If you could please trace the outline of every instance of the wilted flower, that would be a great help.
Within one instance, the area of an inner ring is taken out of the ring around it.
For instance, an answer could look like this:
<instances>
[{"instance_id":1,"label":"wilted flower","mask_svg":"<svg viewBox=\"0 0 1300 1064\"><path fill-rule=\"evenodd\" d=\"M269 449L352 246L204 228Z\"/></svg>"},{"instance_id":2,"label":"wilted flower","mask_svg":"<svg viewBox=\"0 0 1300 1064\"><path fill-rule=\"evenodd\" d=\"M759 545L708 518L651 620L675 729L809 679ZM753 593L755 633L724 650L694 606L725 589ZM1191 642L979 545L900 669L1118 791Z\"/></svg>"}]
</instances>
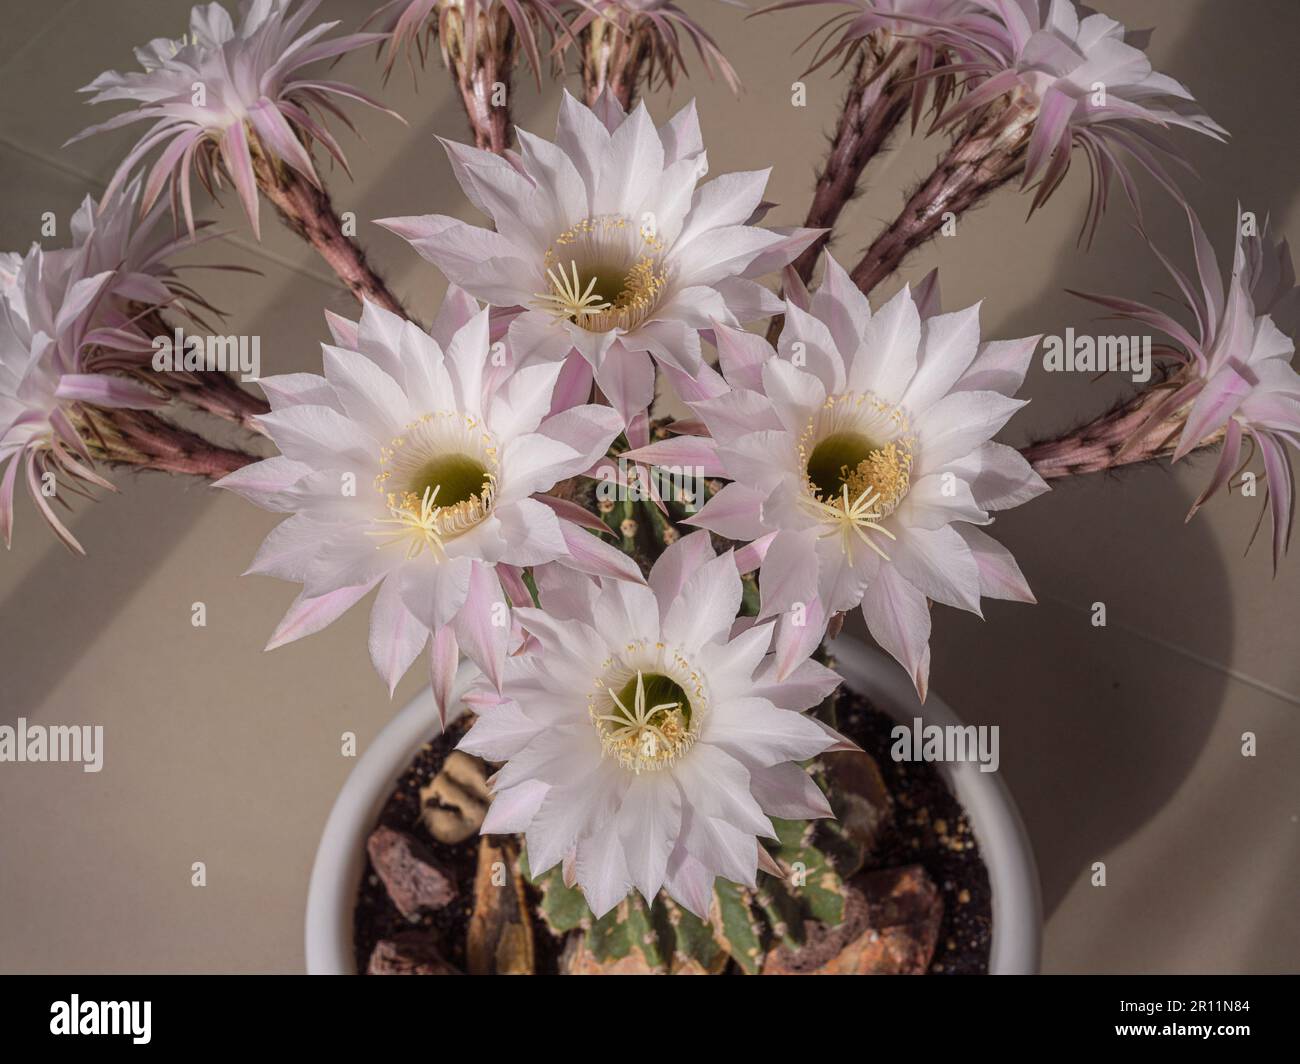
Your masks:
<instances>
[{"instance_id":1,"label":"wilted flower","mask_svg":"<svg viewBox=\"0 0 1300 1064\"><path fill-rule=\"evenodd\" d=\"M643 104L627 116L607 94L598 110L587 109L566 93L561 104L555 144L520 131L521 153L517 165L491 153L444 141L455 173L468 198L496 224L492 231L441 215L387 219L379 222L409 241L456 284L496 306L528 308L513 324L531 357L562 357L575 348L594 371L595 381L626 422L648 407L654 396L653 358L668 370L695 378L702 365L698 331L718 322L737 325L779 310L777 297L752 279L785 265L819 234L816 230L775 231L748 224L760 207L768 170L726 175L695 189L707 166L695 108L690 104L657 131Z\"/></svg>"},{"instance_id":2,"label":"wilted flower","mask_svg":"<svg viewBox=\"0 0 1300 1064\"><path fill-rule=\"evenodd\" d=\"M120 316L129 321L135 311L179 303L192 312L196 308L212 309L205 299L181 281L170 259L181 249L194 246L192 236L178 236L170 227L160 227L166 207L158 201L146 212L140 210L143 180L138 174L97 202L88 195L70 221L74 248L82 249L85 260L81 268L84 276L111 269L114 275L108 294ZM198 223L197 230L203 230L209 223Z\"/></svg>"},{"instance_id":3,"label":"wilted flower","mask_svg":"<svg viewBox=\"0 0 1300 1064\"><path fill-rule=\"evenodd\" d=\"M907 287L872 316L867 299L827 255L825 281L804 307L789 302L777 354L759 337L723 328L718 331L721 366L734 391L692 404L714 439L721 474L732 479L690 522L736 540L761 542L766 546L760 573L761 617L781 617L777 638L778 675L784 675L818 642L831 615L860 606L873 637L904 665L924 698L929 670L930 599L979 614L981 596L1034 601L1012 555L978 527L992 522L990 511L1016 506L1047 489L1016 450L990 440L1024 402L1014 399L1039 339L980 343L978 308L924 317Z\"/></svg>"},{"instance_id":4,"label":"wilted flower","mask_svg":"<svg viewBox=\"0 0 1300 1064\"><path fill-rule=\"evenodd\" d=\"M842 10L828 19L802 43L822 34L809 64L809 73L839 57L837 75L852 63L843 103L825 160L818 169L816 187L804 224L830 231L857 190L862 171L881 150L910 109L913 131L919 123L929 97L936 119L943 113L957 86L963 61L981 56L965 35L988 20L969 0L788 0L760 10L758 14L830 4ZM793 263L801 282L808 282L824 244L818 241ZM767 336L775 341L779 323L774 321Z\"/></svg>"},{"instance_id":5,"label":"wilted flower","mask_svg":"<svg viewBox=\"0 0 1300 1064\"><path fill-rule=\"evenodd\" d=\"M165 398L141 383L93 370L93 348L100 343L116 343L123 332L112 323L96 328L105 299L118 280L115 270L86 273L87 263L96 260L89 245L46 253L37 245L24 257L5 256L3 296L0 300L0 479L0 523L7 546L11 544L14 490L20 464L33 500L58 537L74 552L85 552L55 513L49 500L68 505L61 490L83 493L86 483L111 490L113 486L92 470L92 457L80 434L83 402L102 407L146 408L165 404Z\"/></svg>"},{"instance_id":6,"label":"wilted flower","mask_svg":"<svg viewBox=\"0 0 1300 1064\"><path fill-rule=\"evenodd\" d=\"M368 302L358 325L331 316L336 346L324 345L324 375L292 374L261 380L273 410L259 421L283 454L240 470L218 483L270 510L292 514L264 543L249 571L298 582L304 589L272 637L269 649L320 630L378 585L372 617L370 647L375 666L392 689L432 636L434 668L455 667L457 645L498 683L511 631L502 586L523 587L515 568L561 559L571 567L640 581L634 562L549 507L541 493L592 466L621 428L608 408L587 405L547 418L560 363L540 363L511 371L506 358L496 359L489 341L488 312L462 291L451 289L430 333Z\"/></svg>"},{"instance_id":7,"label":"wilted flower","mask_svg":"<svg viewBox=\"0 0 1300 1064\"><path fill-rule=\"evenodd\" d=\"M89 102L128 100L136 107L79 134L72 141L143 120L154 123L121 162L104 197L109 200L140 160L156 148L162 148L145 182L141 210L147 213L164 189L170 186L173 210L183 211L190 230L194 230L190 176L195 170L209 191L220 182L219 162L234 185L256 235L259 231L255 159L264 155L296 171L313 184L319 185L308 146L318 140L346 168L346 160L334 137L310 112L340 114L333 97L357 100L386 111L381 105L345 83L299 74L304 67L383 39L383 34L353 34L322 41L337 21L300 31L321 0L244 0L238 29L220 3L212 3L192 9L189 35L178 40L158 38L134 52L143 70L129 73L105 72L80 91L96 93Z\"/></svg>"},{"instance_id":8,"label":"wilted flower","mask_svg":"<svg viewBox=\"0 0 1300 1064\"><path fill-rule=\"evenodd\" d=\"M1166 394L1132 435L1135 440L1167 425L1169 438L1178 437L1172 459L1180 459L1208 439L1222 434L1223 446L1215 473L1188 513L1188 519L1250 461L1242 458L1243 441L1248 440L1263 456L1272 520L1274 568L1289 541L1294 511L1293 471L1287 445L1300 446L1300 376L1291 365L1300 317L1300 296L1287 242L1274 243L1238 212L1233 268L1226 286L1216 257L1198 217L1188 209L1198 278L1196 285L1166 257L1158 253L1197 320L1191 333L1167 313L1140 303L1103 296L1087 296L1123 316L1160 330L1177 343L1174 353L1184 364L1166 383Z\"/></svg>"},{"instance_id":9,"label":"wilted flower","mask_svg":"<svg viewBox=\"0 0 1300 1064\"><path fill-rule=\"evenodd\" d=\"M650 902L662 887L688 910L707 920L716 876L753 888L764 853L757 839L776 837L769 816L801 820L832 815L818 787L798 763L844 741L802 711L820 702L839 682L834 673L810 659L799 662L786 680L777 679L770 650L772 624L759 624L731 636L743 590L732 553L716 556L704 531L669 546L650 573L649 587L613 580L575 582L544 567L536 573L542 608L515 611L535 645L530 652L507 659L500 702L487 697L475 705L480 715L459 746L490 761L506 762L492 780L495 795L481 830L486 834L524 832L530 869L539 875L563 860L567 878L580 886L598 918L635 888Z\"/></svg>"},{"instance_id":10,"label":"wilted flower","mask_svg":"<svg viewBox=\"0 0 1300 1064\"><path fill-rule=\"evenodd\" d=\"M936 123L940 127L963 123L961 131L930 173L912 192L897 218L878 235L851 273L854 283L867 294L898 268L909 252L938 233L947 220L969 210L1016 176L1037 184L1030 211L1043 204L1067 174L1074 143L1088 156L1093 178L1091 199L1079 235L1091 238L1105 208L1112 176L1119 180L1135 211L1141 211L1131 165L1147 170L1180 202L1183 195L1164 169L1163 158L1187 165L1165 142L1157 130L1180 125L1219 139L1224 131L1203 113L1182 84L1153 71L1145 54L1126 40L1124 27L1102 14L1088 14L1081 21L1072 0L971 0L987 14L966 17L953 46L974 47L975 57L950 69L967 73L972 86Z\"/></svg>"}]
</instances>

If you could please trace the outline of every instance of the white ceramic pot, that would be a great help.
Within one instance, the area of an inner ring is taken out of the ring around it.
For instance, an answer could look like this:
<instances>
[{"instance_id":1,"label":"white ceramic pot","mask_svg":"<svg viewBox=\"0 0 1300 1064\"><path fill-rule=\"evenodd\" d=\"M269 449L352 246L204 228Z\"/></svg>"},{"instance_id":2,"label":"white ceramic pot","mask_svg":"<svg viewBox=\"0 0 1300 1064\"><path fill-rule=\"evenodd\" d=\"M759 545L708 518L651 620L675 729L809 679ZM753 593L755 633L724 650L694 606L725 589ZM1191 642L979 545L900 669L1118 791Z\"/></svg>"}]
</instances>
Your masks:
<instances>
[{"instance_id":1,"label":"white ceramic pot","mask_svg":"<svg viewBox=\"0 0 1300 1064\"><path fill-rule=\"evenodd\" d=\"M338 795L328 817L312 869L307 900L305 954L307 973L327 975L356 974L353 944L353 914L364 869L366 842L385 803L419 749L442 731L431 689L426 688L383 728L355 764ZM475 669L462 661L454 690L463 691ZM449 721L460 714L460 706L449 715Z\"/></svg>"},{"instance_id":2,"label":"white ceramic pot","mask_svg":"<svg viewBox=\"0 0 1300 1064\"><path fill-rule=\"evenodd\" d=\"M311 874L306 913L306 964L309 974L354 974L353 913L365 864L365 842L395 784L421 746L440 731L431 692L426 691L405 707L378 735L353 768L335 802L325 826ZM1015 804L998 773L981 773L974 764L938 765L967 813L989 872L993 914L990 971L994 974L1030 974L1038 971L1041 943L1041 899L1032 851ZM920 716L926 724L945 726L960 723L953 711L932 692L922 707L907 676L893 661L859 641L842 637L831 645L846 686L866 696L877 707L904 724Z\"/></svg>"}]
</instances>

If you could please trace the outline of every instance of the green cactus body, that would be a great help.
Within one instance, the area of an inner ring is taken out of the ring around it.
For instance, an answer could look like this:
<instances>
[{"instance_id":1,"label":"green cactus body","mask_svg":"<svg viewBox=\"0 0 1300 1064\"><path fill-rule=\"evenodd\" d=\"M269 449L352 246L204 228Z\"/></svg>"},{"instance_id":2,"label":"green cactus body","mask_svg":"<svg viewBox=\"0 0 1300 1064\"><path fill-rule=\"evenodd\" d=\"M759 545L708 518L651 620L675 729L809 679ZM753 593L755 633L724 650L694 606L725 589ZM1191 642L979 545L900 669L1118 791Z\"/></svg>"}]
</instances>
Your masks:
<instances>
[{"instance_id":1,"label":"green cactus body","mask_svg":"<svg viewBox=\"0 0 1300 1064\"><path fill-rule=\"evenodd\" d=\"M844 907L843 881L825 852L813 843L814 825L804 822L773 819L773 824L779 838L773 854L789 872L780 888L774 888L772 894L784 893L794 900L807 918L833 925L843 921ZM802 938L801 929L791 937Z\"/></svg>"},{"instance_id":2,"label":"green cactus body","mask_svg":"<svg viewBox=\"0 0 1300 1064\"><path fill-rule=\"evenodd\" d=\"M758 974L765 952L762 928L752 911L749 893L743 887L719 878L715 883L715 913L714 934L719 944L746 974Z\"/></svg>"}]
</instances>

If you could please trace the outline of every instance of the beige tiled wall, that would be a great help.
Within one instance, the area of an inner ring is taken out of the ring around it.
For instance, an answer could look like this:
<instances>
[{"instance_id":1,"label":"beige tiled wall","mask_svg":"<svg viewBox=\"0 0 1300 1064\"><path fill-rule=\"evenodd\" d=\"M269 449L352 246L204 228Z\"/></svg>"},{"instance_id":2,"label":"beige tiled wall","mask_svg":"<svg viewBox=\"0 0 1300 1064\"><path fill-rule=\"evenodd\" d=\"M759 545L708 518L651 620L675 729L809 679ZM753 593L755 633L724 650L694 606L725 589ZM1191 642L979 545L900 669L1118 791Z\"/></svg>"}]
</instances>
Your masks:
<instances>
[{"instance_id":1,"label":"beige tiled wall","mask_svg":"<svg viewBox=\"0 0 1300 1064\"><path fill-rule=\"evenodd\" d=\"M192 481L118 475L123 495L79 507L72 524L91 556L70 558L20 501L14 549L0 563L0 719L105 725L106 769L89 775L72 766L0 765L0 971L298 971L303 905L316 836L351 762L338 755L340 732L355 731L363 747L393 711L366 659L366 611L357 609L325 632L266 656L260 650L294 592L286 584L240 575L274 518ZM1243 559L1257 503L1219 497L1185 528L1182 517L1209 468L1196 463L1068 484L997 523L1041 599L1037 607L990 605L985 622L940 608L935 613L933 686L970 722L1001 724L1003 767L1035 840L1047 905L1047 971L1295 970L1300 964L1295 882L1300 871L1300 668L1295 631L1300 567L1293 561L1273 580L1263 543ZM183 29L188 3L153 0L4 1L0 61L0 248L26 248L47 209L65 220L86 192L99 193L130 139L129 131L61 148L67 137L108 112L88 109L74 90L103 69L131 64L130 47ZM1099 6L1132 26L1156 26L1154 65L1188 83L1234 137L1230 147L1180 138L1203 177L1189 193L1223 256L1238 201L1293 233L1297 222L1294 56L1300 9L1292 0L1101 0ZM983 299L985 331L998 337L1087 327L1093 312L1065 287L1145 295L1167 282L1119 203L1088 252L1073 241L1088 189L1082 165L1043 212L1024 225L1025 199L1006 192L907 264L906 280L939 264L949 308ZM790 85L802 67L788 52L811 18L797 13L747 22L732 7L685 0L725 43L748 88L739 101L703 78L650 100L659 116L698 93L713 173L773 165L774 221L796 223L839 99L825 74L810 76L808 108L790 107ZM345 59L340 72L381 93L410 123L363 115L366 146L348 139L357 180L333 175L336 200L361 218L438 211L470 215L432 134L463 138L460 108L436 66L420 77L418 92L401 69L385 90L368 53ZM233 234L194 255L196 261L254 264L262 273L193 275L240 333L261 334L265 373L317 368L323 306L350 312L350 298L264 208L264 243L258 248L232 205L208 212ZM939 150L938 141L903 141L869 170L867 191L848 211L836 251L851 259ZM1033 370L1026 389L1034 401L1008 433L1014 443L1103 409L1112 388ZM396 238L363 223L362 236L403 297L427 313L444 283ZM556 86L538 96L525 81L517 91L519 124L546 133L554 118ZM1172 205L1153 199L1147 223L1164 248L1185 257L1185 226ZM372 0L326 0L321 14L355 25ZM1241 732L1258 734L1259 757L1240 757ZM1108 628L1089 625L1092 602L1108 604ZM1107 862L1108 886L1088 885L1092 862ZM190 864L207 863L208 887L190 887ZM422 683L417 668L397 690L398 706ZM207 603L208 627L189 626L193 602Z\"/></svg>"}]
</instances>

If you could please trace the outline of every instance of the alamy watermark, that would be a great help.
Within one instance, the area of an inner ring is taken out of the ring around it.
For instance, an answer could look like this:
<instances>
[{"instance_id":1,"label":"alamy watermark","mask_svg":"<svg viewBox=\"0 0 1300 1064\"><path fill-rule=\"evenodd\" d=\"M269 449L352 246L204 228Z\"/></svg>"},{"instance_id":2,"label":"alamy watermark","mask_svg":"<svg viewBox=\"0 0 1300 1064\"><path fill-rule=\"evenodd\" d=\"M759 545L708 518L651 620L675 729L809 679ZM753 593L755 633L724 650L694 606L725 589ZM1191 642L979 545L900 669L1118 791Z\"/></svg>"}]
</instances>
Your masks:
<instances>
[{"instance_id":1,"label":"alamy watermark","mask_svg":"<svg viewBox=\"0 0 1300 1064\"><path fill-rule=\"evenodd\" d=\"M19 717L15 725L0 725L0 762L58 762L81 763L84 772L97 773L102 769L104 754L104 729L102 725L30 725L24 717Z\"/></svg>"},{"instance_id":2,"label":"alamy watermark","mask_svg":"<svg viewBox=\"0 0 1300 1064\"><path fill-rule=\"evenodd\" d=\"M134 1044L148 1044L151 1039L151 1001L83 1001L74 993L68 1001L53 1001L50 1007L51 1016L49 1028L52 1035L93 1035L130 1036Z\"/></svg>"},{"instance_id":3,"label":"alamy watermark","mask_svg":"<svg viewBox=\"0 0 1300 1064\"><path fill-rule=\"evenodd\" d=\"M1133 383L1146 384L1152 377L1152 344L1150 336L1077 335L1072 328L1067 328L1063 336L1048 336L1044 338L1043 359L1044 369L1049 372L1081 372L1085 373L1122 372L1130 373Z\"/></svg>"},{"instance_id":4,"label":"alamy watermark","mask_svg":"<svg viewBox=\"0 0 1300 1064\"><path fill-rule=\"evenodd\" d=\"M244 382L256 381L260 376L260 336L188 336L178 326L172 336L160 335L153 339L152 368L159 373L185 371L189 372L210 371L238 373Z\"/></svg>"},{"instance_id":5,"label":"alamy watermark","mask_svg":"<svg viewBox=\"0 0 1300 1064\"><path fill-rule=\"evenodd\" d=\"M891 730L891 758L897 762L918 762L977 763L980 771L986 773L996 772L1000 763L999 726L947 725L926 725L920 717L913 719L911 725L897 724Z\"/></svg>"},{"instance_id":6,"label":"alamy watermark","mask_svg":"<svg viewBox=\"0 0 1300 1064\"><path fill-rule=\"evenodd\" d=\"M599 502L633 501L648 501L655 495L662 499L681 503L687 512L693 513L698 509L704 497L705 475L703 468L698 466L642 466L639 472L636 465L619 456L616 469L610 465L603 465L597 471L596 497Z\"/></svg>"}]
</instances>

